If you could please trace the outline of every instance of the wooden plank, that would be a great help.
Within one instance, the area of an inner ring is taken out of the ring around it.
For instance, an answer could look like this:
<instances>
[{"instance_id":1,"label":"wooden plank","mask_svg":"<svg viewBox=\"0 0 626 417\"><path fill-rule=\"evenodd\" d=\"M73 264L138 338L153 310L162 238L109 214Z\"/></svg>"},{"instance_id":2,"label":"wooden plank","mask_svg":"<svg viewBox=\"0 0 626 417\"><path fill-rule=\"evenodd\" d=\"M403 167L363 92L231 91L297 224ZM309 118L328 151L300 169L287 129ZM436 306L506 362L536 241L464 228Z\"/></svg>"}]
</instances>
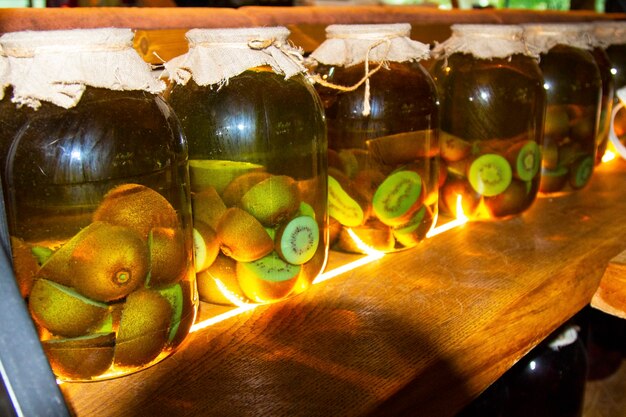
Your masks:
<instances>
[{"instance_id":1,"label":"wooden plank","mask_svg":"<svg viewBox=\"0 0 626 417\"><path fill-rule=\"evenodd\" d=\"M316 285L295 299L250 310L192 333L182 349L161 363L134 375L104 382L61 384L62 391L78 416L225 416L415 415L445 417L456 413L540 341L590 301L610 260L626 249L626 223L621 220L626 209L626 162L617 160L599 167L587 188L564 197L539 199L524 216L500 222L472 223L434 237L412 250L391 254ZM361 257L331 252L329 269L357 260ZM199 321L226 311L203 303Z\"/></svg>"},{"instance_id":2,"label":"wooden plank","mask_svg":"<svg viewBox=\"0 0 626 417\"><path fill-rule=\"evenodd\" d=\"M626 319L626 250L611 260L601 279L599 286L592 299L591 306L614 316Z\"/></svg>"}]
</instances>

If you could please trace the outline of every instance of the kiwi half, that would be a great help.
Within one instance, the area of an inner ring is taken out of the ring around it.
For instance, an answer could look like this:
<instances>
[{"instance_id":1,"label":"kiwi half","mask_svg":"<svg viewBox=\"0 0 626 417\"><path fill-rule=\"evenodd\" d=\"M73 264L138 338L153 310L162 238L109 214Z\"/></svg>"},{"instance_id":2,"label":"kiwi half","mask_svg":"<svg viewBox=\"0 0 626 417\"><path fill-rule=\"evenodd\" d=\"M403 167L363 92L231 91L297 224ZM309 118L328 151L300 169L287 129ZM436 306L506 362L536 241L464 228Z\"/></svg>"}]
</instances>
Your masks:
<instances>
[{"instance_id":1,"label":"kiwi half","mask_svg":"<svg viewBox=\"0 0 626 417\"><path fill-rule=\"evenodd\" d=\"M287 263L279 257L276 252L273 252L262 258L252 262L238 262L236 268L236 272L239 284L242 290L247 297L255 302L264 303L276 301L285 297L291 292L294 286L297 281L302 269L301 265L294 265Z\"/></svg>"},{"instance_id":2,"label":"kiwi half","mask_svg":"<svg viewBox=\"0 0 626 417\"><path fill-rule=\"evenodd\" d=\"M189 161L189 168L191 188L192 192L200 192L209 187L214 188L220 195L227 185L235 178L246 173L253 171L260 171L265 170L263 166L249 162L245 162L225 160L207 160L193 159Z\"/></svg>"},{"instance_id":3,"label":"kiwi half","mask_svg":"<svg viewBox=\"0 0 626 417\"><path fill-rule=\"evenodd\" d=\"M114 364L119 367L138 367L148 364L158 356L165 347L169 336L169 331L172 315L172 308L169 301L157 292L149 289L140 289L128 295L123 309L117 337L117 342L114 355Z\"/></svg>"},{"instance_id":4,"label":"kiwi half","mask_svg":"<svg viewBox=\"0 0 626 417\"><path fill-rule=\"evenodd\" d=\"M333 176L328 176L328 205L329 215L335 219L341 224L348 227L354 227L363 223L365 215L363 209L360 204L345 191L342 186Z\"/></svg>"},{"instance_id":5,"label":"kiwi half","mask_svg":"<svg viewBox=\"0 0 626 417\"><path fill-rule=\"evenodd\" d=\"M468 180L473 189L484 196L493 196L501 193L508 187L512 179L512 170L510 165L504 157L498 154L484 154L475 159L470 166L468 173Z\"/></svg>"},{"instance_id":6,"label":"kiwi half","mask_svg":"<svg viewBox=\"0 0 626 417\"><path fill-rule=\"evenodd\" d=\"M368 247L383 252L390 252L394 249L395 241L390 227L376 219L372 218L363 225L349 229L358 237L360 241ZM342 229L339 234L335 247L343 251L353 253L366 253L366 249L357 244L353 238L346 229Z\"/></svg>"},{"instance_id":7,"label":"kiwi half","mask_svg":"<svg viewBox=\"0 0 626 417\"><path fill-rule=\"evenodd\" d=\"M62 379L77 380L89 380L102 374L109 369L113 361L115 341L115 333L95 333L89 335L73 338L51 339L43 341L42 345L52 368L55 374Z\"/></svg>"},{"instance_id":8,"label":"kiwi half","mask_svg":"<svg viewBox=\"0 0 626 417\"><path fill-rule=\"evenodd\" d=\"M72 274L71 282L73 287L80 293L97 301L108 302L123 298L146 282L149 269L149 254L147 242L143 240L140 234L135 230L125 227L108 224L90 233L76 245L69 262Z\"/></svg>"},{"instance_id":9,"label":"kiwi half","mask_svg":"<svg viewBox=\"0 0 626 417\"><path fill-rule=\"evenodd\" d=\"M448 162L454 162L459 161L469 156L471 149L471 144L467 141L450 133L439 131L440 153L441 158Z\"/></svg>"},{"instance_id":10,"label":"kiwi half","mask_svg":"<svg viewBox=\"0 0 626 417\"><path fill-rule=\"evenodd\" d=\"M236 271L236 261L224 255L219 255L211 266L207 269L196 275L199 296L201 300L210 303L224 305L233 305L231 299L235 299L241 302L250 302L240 288ZM224 294L224 290L229 292L228 297ZM218 284L217 281L221 282L221 288Z\"/></svg>"},{"instance_id":11,"label":"kiwi half","mask_svg":"<svg viewBox=\"0 0 626 417\"><path fill-rule=\"evenodd\" d=\"M197 272L203 271L211 265L219 253L220 247L220 243L217 237L217 233L208 225L200 221L194 222L193 236L194 248L195 270Z\"/></svg>"},{"instance_id":12,"label":"kiwi half","mask_svg":"<svg viewBox=\"0 0 626 417\"><path fill-rule=\"evenodd\" d=\"M298 191L295 182L291 177L282 175L272 176L258 183L252 187L245 193L241 199L241 207L261 222L264 226L274 226L293 216L299 207Z\"/></svg>"},{"instance_id":13,"label":"kiwi half","mask_svg":"<svg viewBox=\"0 0 626 417\"><path fill-rule=\"evenodd\" d=\"M221 251L228 256L238 261L247 262L253 261L262 258L274 250L274 242L260 222L246 211L236 207L231 207L225 212L217 226L216 234L221 246Z\"/></svg>"},{"instance_id":14,"label":"kiwi half","mask_svg":"<svg viewBox=\"0 0 626 417\"><path fill-rule=\"evenodd\" d=\"M213 187L209 187L201 192L192 193L192 209L193 221L194 223L200 221L205 223L215 229L220 218L227 208L221 197Z\"/></svg>"},{"instance_id":15,"label":"kiwi half","mask_svg":"<svg viewBox=\"0 0 626 417\"><path fill-rule=\"evenodd\" d=\"M526 141L515 147L513 151L515 155L513 165L515 168L515 173L517 177L523 181L529 181L536 176L541 167L541 151L539 145L534 141Z\"/></svg>"},{"instance_id":16,"label":"kiwi half","mask_svg":"<svg viewBox=\"0 0 626 417\"><path fill-rule=\"evenodd\" d=\"M55 335L59 335L67 337L75 337L87 334L89 330L99 325L106 317L109 309L108 305L95 301L83 296L72 289L57 283L44 279L37 279L34 284L29 299L29 309L34 320L40 325Z\"/></svg>"},{"instance_id":17,"label":"kiwi half","mask_svg":"<svg viewBox=\"0 0 626 417\"><path fill-rule=\"evenodd\" d=\"M422 206L413 216L408 223L393 229L393 235L398 243L405 247L413 247L423 240L432 225L433 217L431 210L426 206Z\"/></svg>"},{"instance_id":18,"label":"kiwi half","mask_svg":"<svg viewBox=\"0 0 626 417\"><path fill-rule=\"evenodd\" d=\"M417 172L406 170L401 170L393 173L386 178L379 186L374 194L372 202L374 213L380 221L389 226L396 226L406 223L418 209L422 206L424 195L424 189L421 177Z\"/></svg>"},{"instance_id":19,"label":"kiwi half","mask_svg":"<svg viewBox=\"0 0 626 417\"><path fill-rule=\"evenodd\" d=\"M246 173L235 178L226 186L222 194L222 198L226 206L229 207L237 205L241 200L241 199L252 187L260 182L269 178L273 175L264 171L254 171L252 172Z\"/></svg>"},{"instance_id":20,"label":"kiwi half","mask_svg":"<svg viewBox=\"0 0 626 417\"><path fill-rule=\"evenodd\" d=\"M299 265L303 264L310 260L316 252L319 242L319 228L317 223L314 218L307 216L296 216L277 230L275 241L275 249L279 256L288 263Z\"/></svg>"}]
</instances>

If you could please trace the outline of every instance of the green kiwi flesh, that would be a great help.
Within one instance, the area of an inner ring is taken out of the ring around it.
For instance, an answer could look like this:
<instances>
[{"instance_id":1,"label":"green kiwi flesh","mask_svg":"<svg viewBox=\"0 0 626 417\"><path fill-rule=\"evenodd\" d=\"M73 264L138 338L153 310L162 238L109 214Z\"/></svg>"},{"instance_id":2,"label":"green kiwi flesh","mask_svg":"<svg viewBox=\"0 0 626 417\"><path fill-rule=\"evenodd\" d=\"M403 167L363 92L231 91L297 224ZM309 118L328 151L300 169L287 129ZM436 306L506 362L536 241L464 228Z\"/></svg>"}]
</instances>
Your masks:
<instances>
[{"instance_id":1,"label":"green kiwi flesh","mask_svg":"<svg viewBox=\"0 0 626 417\"><path fill-rule=\"evenodd\" d=\"M245 295L252 300L261 303L272 302L286 297L292 290L302 270L302 265L294 265L287 263L280 258L276 252L273 252L262 258L252 262L238 262L236 266L236 272L239 284Z\"/></svg>"},{"instance_id":2,"label":"green kiwi flesh","mask_svg":"<svg viewBox=\"0 0 626 417\"><path fill-rule=\"evenodd\" d=\"M571 186L575 189L579 189L584 187L589 181L592 176L594 168L594 159L590 156L585 156L580 158L573 163L570 168L570 173L569 182Z\"/></svg>"},{"instance_id":3,"label":"green kiwi flesh","mask_svg":"<svg viewBox=\"0 0 626 417\"><path fill-rule=\"evenodd\" d=\"M413 247L423 240L432 225L433 217L430 209L426 206L422 206L414 215L408 223L393 229L393 233L396 241L405 247Z\"/></svg>"},{"instance_id":4,"label":"green kiwi flesh","mask_svg":"<svg viewBox=\"0 0 626 417\"><path fill-rule=\"evenodd\" d=\"M265 170L263 166L247 162L232 161L226 160L205 160L193 159L189 161L189 168L191 188L192 192L200 192L209 187L213 187L220 195L227 185L235 178L246 173L253 171L260 171Z\"/></svg>"},{"instance_id":5,"label":"green kiwi flesh","mask_svg":"<svg viewBox=\"0 0 626 417\"><path fill-rule=\"evenodd\" d=\"M315 219L309 216L296 216L279 229L276 234L275 245L276 252L282 259L291 264L300 265L305 263L311 259L316 252L319 242L319 228Z\"/></svg>"},{"instance_id":6,"label":"green kiwi flesh","mask_svg":"<svg viewBox=\"0 0 626 417\"><path fill-rule=\"evenodd\" d=\"M504 191L510 185L512 178L512 170L510 165L504 157L498 154L484 154L475 159L470 166L468 173L468 180L475 191L484 196L494 196Z\"/></svg>"},{"instance_id":7,"label":"green kiwi flesh","mask_svg":"<svg viewBox=\"0 0 626 417\"><path fill-rule=\"evenodd\" d=\"M539 145L533 141L527 141L520 148L515 161L516 176L524 181L529 181L536 176L541 167L541 153Z\"/></svg>"},{"instance_id":8,"label":"green kiwi flesh","mask_svg":"<svg viewBox=\"0 0 626 417\"><path fill-rule=\"evenodd\" d=\"M198 272L203 271L211 265L219 253L220 248L220 244L215 231L211 226L200 221L194 222L193 237L194 249L195 271Z\"/></svg>"},{"instance_id":9,"label":"green kiwi flesh","mask_svg":"<svg viewBox=\"0 0 626 417\"><path fill-rule=\"evenodd\" d=\"M421 177L417 172L406 170L401 170L393 173L386 178L379 186L374 194L372 202L374 213L380 221L389 226L396 226L406 223L418 209L422 206L424 195L424 189Z\"/></svg>"},{"instance_id":10,"label":"green kiwi flesh","mask_svg":"<svg viewBox=\"0 0 626 417\"><path fill-rule=\"evenodd\" d=\"M329 215L335 219L344 226L349 227L354 227L363 223L365 215L361 206L345 191L337 180L331 176L328 176L328 205Z\"/></svg>"}]
</instances>

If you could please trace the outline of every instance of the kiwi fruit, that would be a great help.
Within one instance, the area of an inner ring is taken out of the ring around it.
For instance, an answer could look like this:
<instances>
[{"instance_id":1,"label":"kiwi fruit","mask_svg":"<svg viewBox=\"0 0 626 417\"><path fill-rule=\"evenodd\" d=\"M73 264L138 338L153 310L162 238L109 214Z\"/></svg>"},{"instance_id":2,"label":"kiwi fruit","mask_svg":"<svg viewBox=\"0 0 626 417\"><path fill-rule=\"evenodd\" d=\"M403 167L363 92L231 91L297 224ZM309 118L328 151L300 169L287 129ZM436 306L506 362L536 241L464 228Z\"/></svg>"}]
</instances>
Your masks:
<instances>
[{"instance_id":1,"label":"kiwi fruit","mask_svg":"<svg viewBox=\"0 0 626 417\"><path fill-rule=\"evenodd\" d=\"M270 237L262 224L254 217L244 210L237 207L232 207L227 210L219 221L216 231L222 252L227 255L238 261L245 262L251 262L267 255L274 250L274 241Z\"/></svg>"},{"instance_id":2,"label":"kiwi fruit","mask_svg":"<svg viewBox=\"0 0 626 417\"><path fill-rule=\"evenodd\" d=\"M162 195L148 187L138 184L124 184L114 188L107 193L93 215L93 221L103 221L120 226L124 226L136 230L146 241L150 230L154 227L162 227L179 228L178 219L176 211Z\"/></svg>"},{"instance_id":3,"label":"kiwi fruit","mask_svg":"<svg viewBox=\"0 0 626 417\"><path fill-rule=\"evenodd\" d=\"M246 173L235 178L226 186L222 194L223 203L228 207L238 205L245 193L246 193L256 184L271 177L272 175L264 171L254 171L252 172Z\"/></svg>"},{"instance_id":4,"label":"kiwi fruit","mask_svg":"<svg viewBox=\"0 0 626 417\"><path fill-rule=\"evenodd\" d=\"M71 284L80 293L97 301L108 302L120 299L146 283L150 266L149 250L147 244L136 230L125 227L108 224L94 231L77 243L69 261L72 273Z\"/></svg>"},{"instance_id":5,"label":"kiwi fruit","mask_svg":"<svg viewBox=\"0 0 626 417\"><path fill-rule=\"evenodd\" d=\"M306 263L312 258L316 251L319 243L320 234L318 225L315 219L309 216L300 215L293 218L280 227L276 232L275 243L275 249L277 253L282 259L291 264L300 265Z\"/></svg>"},{"instance_id":6,"label":"kiwi fruit","mask_svg":"<svg viewBox=\"0 0 626 417\"><path fill-rule=\"evenodd\" d=\"M72 278L73 272L70 266L70 258L77 244L89 234L94 231L109 226L104 222L97 221L91 223L80 231L55 251L48 258L43 264L36 274L36 278L44 278L66 286L72 286Z\"/></svg>"},{"instance_id":7,"label":"kiwi fruit","mask_svg":"<svg viewBox=\"0 0 626 417\"><path fill-rule=\"evenodd\" d=\"M302 270L295 285L290 295L291 296L299 294L307 290L313 283L317 277L321 275L326 265L328 259L327 252L323 246L319 246L315 255L306 263L302 265Z\"/></svg>"},{"instance_id":8,"label":"kiwi fruit","mask_svg":"<svg viewBox=\"0 0 626 417\"><path fill-rule=\"evenodd\" d=\"M110 367L113 361L115 341L115 333L96 333L88 335L74 338L49 339L42 342L43 349L54 372L59 378L67 380L90 380L106 372Z\"/></svg>"},{"instance_id":9,"label":"kiwi fruit","mask_svg":"<svg viewBox=\"0 0 626 417\"><path fill-rule=\"evenodd\" d=\"M545 141L542 147L542 168L549 170L555 170L559 165L559 150L558 146L555 142L551 142Z\"/></svg>"},{"instance_id":10,"label":"kiwi fruit","mask_svg":"<svg viewBox=\"0 0 626 417\"><path fill-rule=\"evenodd\" d=\"M573 189L578 189L583 188L587 184L591 178L593 173L594 167L594 161L593 156L582 156L572 163L570 167L569 183Z\"/></svg>"},{"instance_id":11,"label":"kiwi fruit","mask_svg":"<svg viewBox=\"0 0 626 417\"><path fill-rule=\"evenodd\" d=\"M238 302L245 303L250 301L245 295L240 288L236 272L236 261L224 255L218 255L214 263L207 269L197 274L196 278L199 296L201 300L210 303L224 305L233 305L233 298ZM225 295L223 291L227 291L229 294Z\"/></svg>"},{"instance_id":12,"label":"kiwi fruit","mask_svg":"<svg viewBox=\"0 0 626 417\"><path fill-rule=\"evenodd\" d=\"M151 286L166 285L176 282L183 278L186 274L190 258L187 252L183 232L179 229L160 227L155 227L150 232L148 243L150 254L150 268L149 283Z\"/></svg>"},{"instance_id":13,"label":"kiwi fruit","mask_svg":"<svg viewBox=\"0 0 626 417\"><path fill-rule=\"evenodd\" d=\"M340 171L345 172L345 169L343 160L339 157L339 152L333 149L329 148L328 148L327 152L327 156L328 162L327 160L328 167L336 168Z\"/></svg>"},{"instance_id":14,"label":"kiwi fruit","mask_svg":"<svg viewBox=\"0 0 626 417\"><path fill-rule=\"evenodd\" d=\"M562 166L555 169L556 170L542 169L539 191L542 193L552 193L560 191L564 188L567 183L569 170L565 167Z\"/></svg>"},{"instance_id":15,"label":"kiwi fruit","mask_svg":"<svg viewBox=\"0 0 626 417\"><path fill-rule=\"evenodd\" d=\"M512 179L512 170L510 165L504 157L498 154L484 154L475 159L471 164L468 171L468 180L473 189L478 193L484 196L493 196L501 193L508 187Z\"/></svg>"},{"instance_id":16,"label":"kiwi fruit","mask_svg":"<svg viewBox=\"0 0 626 417\"><path fill-rule=\"evenodd\" d=\"M459 161L469 156L472 148L471 144L467 141L450 133L439 131L440 157L447 162L454 162Z\"/></svg>"},{"instance_id":17,"label":"kiwi fruit","mask_svg":"<svg viewBox=\"0 0 626 417\"><path fill-rule=\"evenodd\" d=\"M393 229L393 235L397 243L401 245L405 248L409 248L415 246L423 240L424 240L433 223L433 215L431 210L426 206L422 206L413 216L408 223L397 227Z\"/></svg>"},{"instance_id":18,"label":"kiwi fruit","mask_svg":"<svg viewBox=\"0 0 626 417\"><path fill-rule=\"evenodd\" d=\"M28 297L34 282L35 276L40 268L38 260L33 253L30 245L26 243L23 239L12 236L10 238L11 245L13 269L17 284L21 294L24 298Z\"/></svg>"},{"instance_id":19,"label":"kiwi fruit","mask_svg":"<svg viewBox=\"0 0 626 417\"><path fill-rule=\"evenodd\" d=\"M333 217L329 217L328 224L329 236L328 240L329 244L329 247L331 247L335 244L343 227L343 225L337 220Z\"/></svg>"},{"instance_id":20,"label":"kiwi fruit","mask_svg":"<svg viewBox=\"0 0 626 417\"><path fill-rule=\"evenodd\" d=\"M263 171L265 168L261 165L248 162L233 161L227 160L207 160L193 159L189 161L189 171L190 175L191 191L196 192L201 192L207 188L212 186L220 195L224 191L225 187L235 178L249 172L256 171Z\"/></svg>"},{"instance_id":21,"label":"kiwi fruit","mask_svg":"<svg viewBox=\"0 0 626 417\"><path fill-rule=\"evenodd\" d=\"M68 337L75 337L87 334L89 330L99 325L105 318L109 310L107 305L88 298L78 293L71 288L62 285L45 279L37 279L33 285L29 299L28 306L33 319L41 326L53 334Z\"/></svg>"},{"instance_id":22,"label":"kiwi fruit","mask_svg":"<svg viewBox=\"0 0 626 417\"><path fill-rule=\"evenodd\" d=\"M298 191L295 182L291 177L282 175L272 176L258 183L252 187L245 193L241 199L241 207L261 222L264 226L274 226L293 216L299 207Z\"/></svg>"},{"instance_id":23,"label":"kiwi fruit","mask_svg":"<svg viewBox=\"0 0 626 417\"><path fill-rule=\"evenodd\" d=\"M424 188L421 177L417 172L409 170L399 170L388 176L379 186L374 194L372 202L373 211L377 218L383 223L389 226L397 226L406 223L422 205L424 196Z\"/></svg>"},{"instance_id":24,"label":"kiwi fruit","mask_svg":"<svg viewBox=\"0 0 626 417\"><path fill-rule=\"evenodd\" d=\"M222 199L213 187L209 187L200 192L191 193L192 201L192 206L193 222L203 222L215 229L220 218L226 210L226 206Z\"/></svg>"},{"instance_id":25,"label":"kiwi fruit","mask_svg":"<svg viewBox=\"0 0 626 417\"><path fill-rule=\"evenodd\" d=\"M305 202L301 201L299 207L298 211L298 215L308 216L313 218L314 219L316 218L315 211L313 207L309 204Z\"/></svg>"},{"instance_id":26,"label":"kiwi fruit","mask_svg":"<svg viewBox=\"0 0 626 417\"><path fill-rule=\"evenodd\" d=\"M395 244L395 240L390 227L376 219L370 219L362 226L350 228L351 231L358 237L360 241L368 247L383 252L389 252L393 251ZM342 229L334 247L345 252L356 253L367 253L366 249L359 246L346 229Z\"/></svg>"},{"instance_id":27,"label":"kiwi fruit","mask_svg":"<svg viewBox=\"0 0 626 417\"><path fill-rule=\"evenodd\" d=\"M345 227L354 227L363 223L365 219L365 213L361 205L344 188L334 177L329 175L328 180L328 205L329 215Z\"/></svg>"},{"instance_id":28,"label":"kiwi fruit","mask_svg":"<svg viewBox=\"0 0 626 417\"><path fill-rule=\"evenodd\" d=\"M270 254L262 258L252 262L238 262L236 266L236 272L238 281L241 288L245 295L251 300L260 303L264 303L276 301L284 298L289 295L297 281L302 269L302 265L294 265L287 263L280 258L276 252L271 252Z\"/></svg>"},{"instance_id":29,"label":"kiwi fruit","mask_svg":"<svg viewBox=\"0 0 626 417\"><path fill-rule=\"evenodd\" d=\"M570 122L567 109L565 106L559 105L547 105L544 127L544 135L550 140L558 139L567 136L569 133L569 126Z\"/></svg>"},{"instance_id":30,"label":"kiwi fruit","mask_svg":"<svg viewBox=\"0 0 626 417\"><path fill-rule=\"evenodd\" d=\"M403 132L371 139L366 142L367 147L373 158L380 161L385 164L395 166L412 162L420 158L428 158L437 155L439 150L437 144L437 132L431 128L417 131Z\"/></svg>"},{"instance_id":31,"label":"kiwi fruit","mask_svg":"<svg viewBox=\"0 0 626 417\"><path fill-rule=\"evenodd\" d=\"M349 178L353 178L360 169L358 160L354 153L349 149L343 149L339 150L337 154L340 160L342 161L343 171Z\"/></svg>"},{"instance_id":32,"label":"kiwi fruit","mask_svg":"<svg viewBox=\"0 0 626 417\"><path fill-rule=\"evenodd\" d=\"M173 314L170 302L156 291L142 288L128 295L125 302L117 335L117 341L114 356L114 362L117 367L138 367L146 365L156 358L166 346L168 339L171 320Z\"/></svg>"},{"instance_id":33,"label":"kiwi fruit","mask_svg":"<svg viewBox=\"0 0 626 417\"><path fill-rule=\"evenodd\" d=\"M358 172L352 180L352 184L355 188L360 190L366 195L374 196L373 195L380 184L385 180L386 176L381 171L371 168L373 169L365 169Z\"/></svg>"},{"instance_id":34,"label":"kiwi fruit","mask_svg":"<svg viewBox=\"0 0 626 417\"><path fill-rule=\"evenodd\" d=\"M193 237L194 247L195 271L199 272L204 270L210 266L218 255L220 248L220 244L215 231L212 227L200 221L194 223Z\"/></svg>"},{"instance_id":35,"label":"kiwi fruit","mask_svg":"<svg viewBox=\"0 0 626 417\"><path fill-rule=\"evenodd\" d=\"M190 315L194 316L194 312L191 306L191 294L183 290L183 282L157 289L158 293L168 301L171 307L172 315L170 321L170 325L167 339L168 343L172 342L179 332L179 327L185 315Z\"/></svg>"},{"instance_id":36,"label":"kiwi fruit","mask_svg":"<svg viewBox=\"0 0 626 417\"><path fill-rule=\"evenodd\" d=\"M541 167L541 151L539 145L534 141L524 141L526 142L521 142L512 147L512 148L509 152L510 157L508 158L514 168L514 172L515 176L523 181L530 181L537 175Z\"/></svg>"},{"instance_id":37,"label":"kiwi fruit","mask_svg":"<svg viewBox=\"0 0 626 417\"><path fill-rule=\"evenodd\" d=\"M517 179L514 179L504 192L492 197L484 197L484 203L492 217L499 218L520 214L522 212L530 205L528 183Z\"/></svg>"},{"instance_id":38,"label":"kiwi fruit","mask_svg":"<svg viewBox=\"0 0 626 417\"><path fill-rule=\"evenodd\" d=\"M440 190L439 207L442 212L454 217L458 217L457 208L457 202L460 195L461 198L461 207L465 215L472 216L476 211L483 197L473 189L466 179L453 177L451 175Z\"/></svg>"}]
</instances>

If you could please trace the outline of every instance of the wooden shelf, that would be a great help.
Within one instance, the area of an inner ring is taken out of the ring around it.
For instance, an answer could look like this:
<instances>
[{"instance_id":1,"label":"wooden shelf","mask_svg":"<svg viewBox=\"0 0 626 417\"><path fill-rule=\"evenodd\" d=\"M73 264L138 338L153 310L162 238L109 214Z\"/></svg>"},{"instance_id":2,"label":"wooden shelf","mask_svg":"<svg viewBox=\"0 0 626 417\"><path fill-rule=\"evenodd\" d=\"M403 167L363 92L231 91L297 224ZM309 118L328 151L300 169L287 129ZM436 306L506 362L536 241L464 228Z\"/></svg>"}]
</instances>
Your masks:
<instances>
[{"instance_id":1,"label":"wooden shelf","mask_svg":"<svg viewBox=\"0 0 626 417\"><path fill-rule=\"evenodd\" d=\"M131 376L103 382L61 384L62 391L78 416L87 416L317 416L414 415L443 417L455 414L553 330L589 303L610 260L626 249L626 186L626 161L616 160L599 167L587 188L563 197L538 199L528 212L517 218L500 222L470 223L429 239L415 249L389 255L316 285L307 292L291 300L250 310L193 333L181 350L158 365ZM329 269L363 258L331 251ZM224 311L202 304L199 322Z\"/></svg>"}]
</instances>

